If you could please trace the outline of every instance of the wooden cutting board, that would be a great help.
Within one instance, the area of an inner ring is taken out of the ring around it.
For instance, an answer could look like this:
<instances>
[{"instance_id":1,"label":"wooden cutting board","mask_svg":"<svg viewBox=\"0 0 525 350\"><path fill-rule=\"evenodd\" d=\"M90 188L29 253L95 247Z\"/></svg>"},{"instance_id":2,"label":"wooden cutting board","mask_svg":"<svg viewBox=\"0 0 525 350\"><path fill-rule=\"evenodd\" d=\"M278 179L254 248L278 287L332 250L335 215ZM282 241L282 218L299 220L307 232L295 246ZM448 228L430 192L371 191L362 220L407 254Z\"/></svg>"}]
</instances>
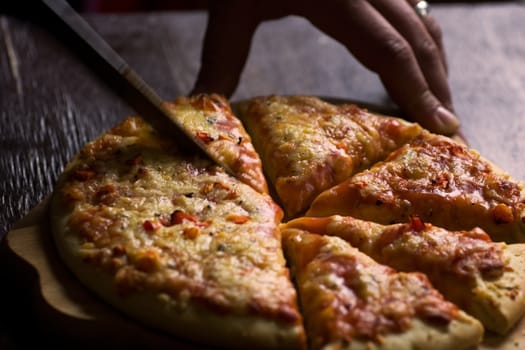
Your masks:
<instances>
[{"instance_id":1,"label":"wooden cutting board","mask_svg":"<svg viewBox=\"0 0 525 350\"><path fill-rule=\"evenodd\" d=\"M38 317L47 327L51 324L58 329L81 341L104 339L105 345L109 339L112 346L137 348L141 347L161 349L202 350L209 348L186 343L169 335L148 328L121 314L101 300L80 284L61 262L55 250L48 231L46 202L43 202L19 222L6 236L7 252L16 264L21 264L34 270L34 278L38 279L35 294ZM483 342L477 349L481 350L497 349L502 350L515 350L525 348L525 316L510 334L504 337L487 333Z\"/></svg>"}]
</instances>

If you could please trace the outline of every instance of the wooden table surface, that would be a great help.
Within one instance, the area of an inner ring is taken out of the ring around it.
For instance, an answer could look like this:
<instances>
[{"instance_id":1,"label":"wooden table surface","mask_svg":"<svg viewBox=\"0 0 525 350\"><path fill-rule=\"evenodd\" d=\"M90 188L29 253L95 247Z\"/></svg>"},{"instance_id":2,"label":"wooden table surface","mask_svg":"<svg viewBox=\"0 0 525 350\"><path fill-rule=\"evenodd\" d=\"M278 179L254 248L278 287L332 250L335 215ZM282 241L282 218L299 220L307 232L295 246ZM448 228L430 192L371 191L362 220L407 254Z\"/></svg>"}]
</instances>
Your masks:
<instances>
[{"instance_id":1,"label":"wooden table surface","mask_svg":"<svg viewBox=\"0 0 525 350\"><path fill-rule=\"evenodd\" d=\"M116 95L85 63L52 34L29 20L0 14L0 240L9 228L48 195L67 161L86 143L133 112L127 103ZM433 4L432 13L441 23L448 57L450 81L456 110L463 123L463 131L472 147L520 180L525 180L525 117L525 2L483 2L479 3ZM338 44L315 29L301 18L291 17L262 25L256 35L253 47L240 84L232 100L267 94L308 94L346 98L388 107L392 106L377 76L365 69ZM206 20L205 12L166 12L119 15L89 15L88 20L131 65L167 100L189 93L198 71L201 44ZM0 349L17 348L16 334L7 317L0 317ZM8 301L0 299L0 314ZM0 271L5 271L10 266L0 266ZM0 279L0 290L5 285Z\"/></svg>"}]
</instances>

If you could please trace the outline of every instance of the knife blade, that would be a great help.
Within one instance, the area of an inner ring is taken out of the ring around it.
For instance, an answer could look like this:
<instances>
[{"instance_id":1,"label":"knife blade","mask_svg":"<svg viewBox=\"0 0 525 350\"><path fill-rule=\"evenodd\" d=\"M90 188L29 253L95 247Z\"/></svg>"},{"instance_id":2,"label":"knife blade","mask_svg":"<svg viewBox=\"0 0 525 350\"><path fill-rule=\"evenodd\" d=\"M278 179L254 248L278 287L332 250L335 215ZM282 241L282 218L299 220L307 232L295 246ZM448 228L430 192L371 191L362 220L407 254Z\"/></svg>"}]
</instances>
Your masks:
<instances>
[{"instance_id":1,"label":"knife blade","mask_svg":"<svg viewBox=\"0 0 525 350\"><path fill-rule=\"evenodd\" d=\"M83 42L84 46L99 58L99 62L105 64L108 68L117 73L119 77L123 78L121 84L126 84L126 88L130 88L134 91L133 107L136 111L160 133L176 140L177 144L186 152L198 153L207 157L215 163L221 166L230 174L235 175L230 167L220 160L218 156L209 150L201 140L171 114L163 104L163 100L138 74L95 30L89 23L64 0L42 0L45 6L53 12L72 33Z\"/></svg>"}]
</instances>

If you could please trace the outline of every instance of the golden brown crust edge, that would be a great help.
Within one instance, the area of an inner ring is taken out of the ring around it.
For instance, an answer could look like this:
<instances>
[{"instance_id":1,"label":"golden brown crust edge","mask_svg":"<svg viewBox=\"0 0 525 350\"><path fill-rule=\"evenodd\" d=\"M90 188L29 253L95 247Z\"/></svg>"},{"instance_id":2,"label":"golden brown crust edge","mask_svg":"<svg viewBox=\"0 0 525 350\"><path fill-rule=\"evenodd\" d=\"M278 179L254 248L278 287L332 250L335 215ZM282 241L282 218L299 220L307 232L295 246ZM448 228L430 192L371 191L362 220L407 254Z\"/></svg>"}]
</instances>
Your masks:
<instances>
[{"instance_id":1,"label":"golden brown crust edge","mask_svg":"<svg viewBox=\"0 0 525 350\"><path fill-rule=\"evenodd\" d=\"M505 334L522 318L525 313L525 276L523 273L525 270L525 244L513 244L505 246L504 257L509 260L504 274L496 280L492 281L486 281L479 279L477 283L477 287L473 290L473 299L469 305L470 313L476 317L489 329L500 334Z\"/></svg>"},{"instance_id":2,"label":"golden brown crust edge","mask_svg":"<svg viewBox=\"0 0 525 350\"><path fill-rule=\"evenodd\" d=\"M473 348L480 343L483 335L483 328L480 323L463 312L459 312L457 319L451 321L447 327L439 328L429 326L420 320L414 320L412 328L402 333L394 334L390 334L382 337L380 342L375 342L353 341L349 344L345 344L338 342L329 344L322 349L325 350L388 350L411 349L440 350L445 350L456 349L456 350Z\"/></svg>"}]
</instances>

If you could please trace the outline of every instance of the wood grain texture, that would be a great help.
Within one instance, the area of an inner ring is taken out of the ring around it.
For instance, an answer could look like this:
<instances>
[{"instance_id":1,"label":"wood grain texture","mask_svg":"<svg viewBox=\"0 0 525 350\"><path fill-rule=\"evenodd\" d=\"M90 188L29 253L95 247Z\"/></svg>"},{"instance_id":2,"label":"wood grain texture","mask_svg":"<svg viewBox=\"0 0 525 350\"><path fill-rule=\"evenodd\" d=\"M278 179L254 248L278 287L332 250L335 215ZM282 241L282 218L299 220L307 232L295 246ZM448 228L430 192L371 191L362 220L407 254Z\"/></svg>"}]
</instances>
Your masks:
<instances>
[{"instance_id":1,"label":"wood grain texture","mask_svg":"<svg viewBox=\"0 0 525 350\"><path fill-rule=\"evenodd\" d=\"M58 39L38 25L27 20L0 15L0 209L0 240L8 229L51 192L57 177L71 157L86 143L134 111ZM432 13L442 26L448 59L450 80L456 110L463 122L463 128L471 146L518 179L525 180L524 154L525 108L525 5L523 1L490 3L433 4ZM379 79L360 65L341 45L319 32L303 19L292 17L261 25L256 34L251 53L233 100L268 94L309 94L346 98L388 106L392 105ZM130 64L167 100L189 92L196 77L206 16L203 12L160 13L116 15L89 15L88 20ZM3 336L5 328L0 319L0 348L10 348L11 337ZM3 265L0 274L10 270Z\"/></svg>"}]
</instances>

